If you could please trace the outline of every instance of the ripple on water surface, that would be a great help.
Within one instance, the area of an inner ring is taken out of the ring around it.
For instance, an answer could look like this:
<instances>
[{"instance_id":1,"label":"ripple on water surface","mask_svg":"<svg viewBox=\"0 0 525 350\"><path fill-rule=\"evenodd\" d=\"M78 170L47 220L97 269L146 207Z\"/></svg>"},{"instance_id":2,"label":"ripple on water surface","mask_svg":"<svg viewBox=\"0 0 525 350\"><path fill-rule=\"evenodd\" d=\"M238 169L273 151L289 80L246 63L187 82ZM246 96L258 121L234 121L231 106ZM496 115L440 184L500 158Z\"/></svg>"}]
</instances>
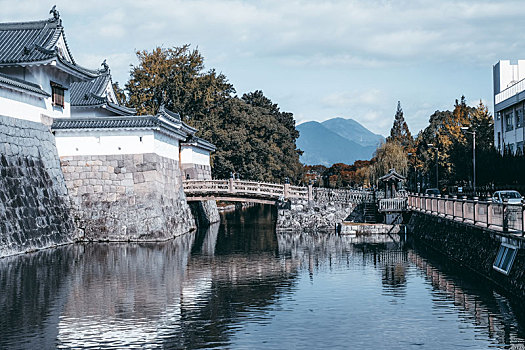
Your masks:
<instances>
[{"instance_id":1,"label":"ripple on water surface","mask_svg":"<svg viewBox=\"0 0 525 350\"><path fill-rule=\"evenodd\" d=\"M186 235L162 244L103 244L77 245L0 260L0 348L15 349L79 348L110 349L202 348L283 349L293 348L388 349L524 348L523 314L518 305L479 281L441 260L402 242L398 244L385 237L358 239L328 234L275 233L273 229L274 212L268 207L255 207L243 212L225 215L222 225L214 225L205 231Z\"/></svg>"}]
</instances>

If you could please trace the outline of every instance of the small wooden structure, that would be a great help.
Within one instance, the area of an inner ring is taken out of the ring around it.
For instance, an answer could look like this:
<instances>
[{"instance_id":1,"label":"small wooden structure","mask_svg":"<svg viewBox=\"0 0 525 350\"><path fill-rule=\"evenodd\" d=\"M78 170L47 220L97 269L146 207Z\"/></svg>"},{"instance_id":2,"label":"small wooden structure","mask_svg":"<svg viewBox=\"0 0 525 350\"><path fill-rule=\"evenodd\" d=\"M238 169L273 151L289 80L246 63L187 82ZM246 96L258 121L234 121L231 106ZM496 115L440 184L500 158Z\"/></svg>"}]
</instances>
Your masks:
<instances>
[{"instance_id":1,"label":"small wooden structure","mask_svg":"<svg viewBox=\"0 0 525 350\"><path fill-rule=\"evenodd\" d=\"M406 178L396 172L394 168L391 168L388 173L380 178L380 182L384 183L385 189L385 199L394 198L398 198L398 192L403 189L403 183Z\"/></svg>"},{"instance_id":2,"label":"small wooden structure","mask_svg":"<svg viewBox=\"0 0 525 350\"><path fill-rule=\"evenodd\" d=\"M407 199L403 190L403 182L405 181L405 177L397 173L394 169L390 169L388 173L380 178L381 182L384 183L385 193L385 197L380 199L378 203L379 211L384 214L384 222L387 224L397 224L402 223L403 218L402 213L407 211Z\"/></svg>"}]
</instances>

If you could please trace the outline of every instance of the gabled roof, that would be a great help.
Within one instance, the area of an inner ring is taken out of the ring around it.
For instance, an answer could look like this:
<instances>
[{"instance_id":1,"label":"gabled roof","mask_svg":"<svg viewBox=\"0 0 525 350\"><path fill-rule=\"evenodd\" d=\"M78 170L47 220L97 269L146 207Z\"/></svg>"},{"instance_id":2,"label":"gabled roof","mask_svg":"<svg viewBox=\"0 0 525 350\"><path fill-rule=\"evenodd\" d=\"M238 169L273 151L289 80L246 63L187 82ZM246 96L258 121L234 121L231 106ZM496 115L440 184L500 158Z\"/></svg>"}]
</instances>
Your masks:
<instances>
[{"instance_id":1,"label":"gabled roof","mask_svg":"<svg viewBox=\"0 0 525 350\"><path fill-rule=\"evenodd\" d=\"M70 87L70 92L71 98L70 102L72 106L87 106L100 103L100 100L95 97L98 96L103 97L107 85L111 83L111 78L109 74L101 74L95 78L91 80L72 83Z\"/></svg>"},{"instance_id":2,"label":"gabled roof","mask_svg":"<svg viewBox=\"0 0 525 350\"><path fill-rule=\"evenodd\" d=\"M64 32L61 21L58 17L53 17L46 20L26 22L0 23L0 63L10 63L40 61L54 57L56 54L55 47L60 37ZM71 58L71 63L75 64L66 42L67 55Z\"/></svg>"},{"instance_id":3,"label":"gabled roof","mask_svg":"<svg viewBox=\"0 0 525 350\"><path fill-rule=\"evenodd\" d=\"M159 108L157 114L159 117L167 119L169 122L180 125L181 130L190 135L194 135L197 131L198 130L184 123L181 119L180 114L171 111L165 108L164 104L162 104Z\"/></svg>"},{"instance_id":4,"label":"gabled roof","mask_svg":"<svg viewBox=\"0 0 525 350\"><path fill-rule=\"evenodd\" d=\"M0 86L5 86L11 89L16 90L22 90L25 92L29 92L37 95L41 97L50 97L51 95L45 91L41 89L39 85L20 79L16 78L0 73Z\"/></svg>"},{"instance_id":5,"label":"gabled roof","mask_svg":"<svg viewBox=\"0 0 525 350\"><path fill-rule=\"evenodd\" d=\"M216 146L211 143L201 138L200 138L193 135L185 142L181 145L186 145L195 146L199 148L207 150L212 152L216 150Z\"/></svg>"},{"instance_id":6,"label":"gabled roof","mask_svg":"<svg viewBox=\"0 0 525 350\"><path fill-rule=\"evenodd\" d=\"M46 20L25 22L0 23L0 65L4 66L19 65L28 65L34 63L47 63L58 59L65 69L72 69L77 73L91 77L95 76L97 72L82 67L76 64L67 43L62 22L57 11L54 7L50 12L54 16Z\"/></svg>"},{"instance_id":7,"label":"gabled roof","mask_svg":"<svg viewBox=\"0 0 525 350\"><path fill-rule=\"evenodd\" d=\"M132 115L136 114L136 110L132 108L128 108L120 105L114 101L112 97L107 95L107 89L113 89L111 76L107 65L103 64L105 67L96 78L87 81L75 82L70 86L71 108L99 107L107 109L117 114L124 115Z\"/></svg>"},{"instance_id":8,"label":"gabled roof","mask_svg":"<svg viewBox=\"0 0 525 350\"><path fill-rule=\"evenodd\" d=\"M391 181L404 181L405 179L405 177L399 174L394 170L396 169L390 169L388 173L380 178L380 180L384 182Z\"/></svg>"}]
</instances>

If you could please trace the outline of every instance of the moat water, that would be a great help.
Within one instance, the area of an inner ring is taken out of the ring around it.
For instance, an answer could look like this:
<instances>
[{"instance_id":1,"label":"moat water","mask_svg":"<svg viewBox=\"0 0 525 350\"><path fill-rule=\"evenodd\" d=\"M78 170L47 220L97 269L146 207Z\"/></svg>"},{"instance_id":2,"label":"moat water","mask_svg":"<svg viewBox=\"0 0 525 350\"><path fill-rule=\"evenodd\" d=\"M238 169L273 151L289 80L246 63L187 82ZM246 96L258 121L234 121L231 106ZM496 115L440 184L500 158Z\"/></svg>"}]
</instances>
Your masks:
<instances>
[{"instance_id":1,"label":"moat water","mask_svg":"<svg viewBox=\"0 0 525 350\"><path fill-rule=\"evenodd\" d=\"M274 233L274 211L269 207L254 207L239 213L226 213L220 225L161 244L100 244L74 245L0 260L0 349L19 349L90 348L94 349L155 348L284 349L516 349L525 349L525 315L519 303L509 299L472 274L401 239L382 236L361 240L330 234Z\"/></svg>"}]
</instances>

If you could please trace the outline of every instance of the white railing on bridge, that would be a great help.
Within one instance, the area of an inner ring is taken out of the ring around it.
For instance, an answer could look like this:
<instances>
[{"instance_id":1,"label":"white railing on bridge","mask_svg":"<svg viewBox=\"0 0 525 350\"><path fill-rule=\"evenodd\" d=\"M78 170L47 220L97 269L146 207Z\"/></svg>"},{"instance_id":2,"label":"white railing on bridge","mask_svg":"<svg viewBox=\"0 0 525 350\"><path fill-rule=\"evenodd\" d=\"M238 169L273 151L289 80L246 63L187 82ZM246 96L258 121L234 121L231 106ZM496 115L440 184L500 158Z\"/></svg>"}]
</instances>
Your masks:
<instances>
[{"instance_id":1,"label":"white railing on bridge","mask_svg":"<svg viewBox=\"0 0 525 350\"><path fill-rule=\"evenodd\" d=\"M525 233L525 207L521 204L496 203L491 201L482 201L475 199L470 199L445 196L431 196L411 193L408 197L408 208L417 211L424 212L429 214L446 218L451 220L463 222L500 231L518 232Z\"/></svg>"},{"instance_id":2,"label":"white railing on bridge","mask_svg":"<svg viewBox=\"0 0 525 350\"><path fill-rule=\"evenodd\" d=\"M407 209L408 200L407 197L403 197L405 198L398 198L380 199L379 202L379 206L378 210L381 212L399 212L406 211Z\"/></svg>"},{"instance_id":3,"label":"white railing on bridge","mask_svg":"<svg viewBox=\"0 0 525 350\"><path fill-rule=\"evenodd\" d=\"M352 203L356 204L373 201L374 197L372 192L343 189L336 189L314 188L311 185L307 187L295 186L288 184L278 184L241 180L229 179L227 180L184 180L183 185L184 191L188 197L220 196L228 196L258 198L272 199L276 200L283 199L301 199L311 201L323 202Z\"/></svg>"}]
</instances>

